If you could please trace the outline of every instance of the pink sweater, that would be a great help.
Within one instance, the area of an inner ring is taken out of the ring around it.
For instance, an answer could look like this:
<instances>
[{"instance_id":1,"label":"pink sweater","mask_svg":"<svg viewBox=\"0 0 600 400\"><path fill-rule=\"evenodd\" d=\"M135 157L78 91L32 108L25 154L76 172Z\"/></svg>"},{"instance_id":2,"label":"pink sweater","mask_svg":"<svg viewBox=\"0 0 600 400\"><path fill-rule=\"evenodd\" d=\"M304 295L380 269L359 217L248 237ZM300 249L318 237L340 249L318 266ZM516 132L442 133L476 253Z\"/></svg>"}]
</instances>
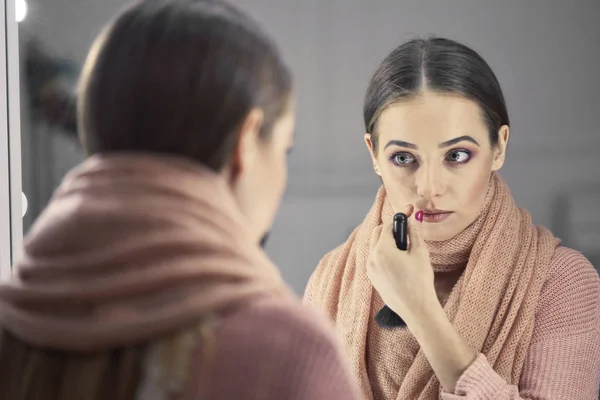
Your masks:
<instances>
[{"instance_id":1,"label":"pink sweater","mask_svg":"<svg viewBox=\"0 0 600 400\"><path fill-rule=\"evenodd\" d=\"M518 386L508 384L505 380L496 373L484 355L480 354L476 360L461 377L454 393L442 393L442 400L488 399L503 400L534 399L561 400L597 400L600 383L600 280L596 271L589 261L577 251L560 246L553 255L537 309L533 336ZM374 398L378 400L396 400L395 394L387 395L381 390L375 377L370 377ZM309 289L304 298L310 303L311 294ZM379 362L375 360L366 360L369 364Z\"/></svg>"},{"instance_id":2,"label":"pink sweater","mask_svg":"<svg viewBox=\"0 0 600 400\"><path fill-rule=\"evenodd\" d=\"M442 394L443 400L474 399L486 399L511 400L522 399L597 400L600 381L600 281L597 273L589 261L578 252L561 246L556 250L549 268L548 278L541 295L532 342L520 381L519 387L509 385L494 372L484 355L480 355L476 361L463 375L458 383L455 394Z\"/></svg>"},{"instance_id":3,"label":"pink sweater","mask_svg":"<svg viewBox=\"0 0 600 400\"><path fill-rule=\"evenodd\" d=\"M248 304L233 312L224 315L214 324L215 352L210 358L216 361L204 369L200 363L207 349L199 345L194 355L183 400L202 398L212 399L279 400L359 400L360 396L344 363L344 358L336 342L335 334L323 317L295 301L266 298ZM200 398L196 386L204 377L208 383L208 393L204 392Z\"/></svg>"}]
</instances>

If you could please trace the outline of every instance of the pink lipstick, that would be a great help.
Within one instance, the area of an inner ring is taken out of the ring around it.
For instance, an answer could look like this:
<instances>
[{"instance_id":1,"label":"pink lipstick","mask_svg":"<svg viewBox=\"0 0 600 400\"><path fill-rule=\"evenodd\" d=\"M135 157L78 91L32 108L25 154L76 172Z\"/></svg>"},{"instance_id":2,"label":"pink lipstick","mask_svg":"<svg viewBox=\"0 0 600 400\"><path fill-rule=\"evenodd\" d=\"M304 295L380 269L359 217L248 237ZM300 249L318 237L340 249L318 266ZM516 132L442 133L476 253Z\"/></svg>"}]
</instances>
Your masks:
<instances>
[{"instance_id":1,"label":"pink lipstick","mask_svg":"<svg viewBox=\"0 0 600 400\"><path fill-rule=\"evenodd\" d=\"M423 222L430 223L439 223L444 221L450 217L454 213L450 211L441 210L437 209L423 209Z\"/></svg>"}]
</instances>

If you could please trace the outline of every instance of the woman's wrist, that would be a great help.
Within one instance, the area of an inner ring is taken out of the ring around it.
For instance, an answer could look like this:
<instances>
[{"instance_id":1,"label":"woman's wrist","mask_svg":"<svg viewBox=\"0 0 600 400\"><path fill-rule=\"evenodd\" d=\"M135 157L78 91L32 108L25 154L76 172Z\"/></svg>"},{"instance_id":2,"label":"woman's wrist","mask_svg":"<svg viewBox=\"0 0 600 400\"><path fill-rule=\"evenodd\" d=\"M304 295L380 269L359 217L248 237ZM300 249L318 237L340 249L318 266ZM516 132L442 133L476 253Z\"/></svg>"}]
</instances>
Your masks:
<instances>
[{"instance_id":1,"label":"woman's wrist","mask_svg":"<svg viewBox=\"0 0 600 400\"><path fill-rule=\"evenodd\" d=\"M411 314L406 322L408 327L419 343L425 355L445 390L452 393L458 381L463 374L472 364L476 359L477 355L457 332L447 317L436 296L435 300L428 299L417 313Z\"/></svg>"},{"instance_id":2,"label":"woman's wrist","mask_svg":"<svg viewBox=\"0 0 600 400\"><path fill-rule=\"evenodd\" d=\"M417 301L412 305L404 318L409 328L414 335L418 336L421 332L425 332L438 325L443 324L444 320L449 322L435 292L427 291L427 294L423 295L419 301Z\"/></svg>"},{"instance_id":3,"label":"woman's wrist","mask_svg":"<svg viewBox=\"0 0 600 400\"><path fill-rule=\"evenodd\" d=\"M404 307L407 309L402 317L413 332L413 329L424 329L431 321L442 317L442 313L445 318L445 314L436 294L435 289L430 290L424 290L420 296L412 301L409 307Z\"/></svg>"}]
</instances>

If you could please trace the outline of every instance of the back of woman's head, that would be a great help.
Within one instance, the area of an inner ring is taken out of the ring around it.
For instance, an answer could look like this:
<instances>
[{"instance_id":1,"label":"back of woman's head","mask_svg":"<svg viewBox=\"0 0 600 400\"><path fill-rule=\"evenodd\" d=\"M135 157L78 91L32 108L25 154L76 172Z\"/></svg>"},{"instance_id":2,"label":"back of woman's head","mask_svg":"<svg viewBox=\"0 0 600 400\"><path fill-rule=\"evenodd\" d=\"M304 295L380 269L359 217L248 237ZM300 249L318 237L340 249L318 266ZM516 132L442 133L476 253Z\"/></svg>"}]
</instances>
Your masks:
<instances>
[{"instance_id":1,"label":"back of woman's head","mask_svg":"<svg viewBox=\"0 0 600 400\"><path fill-rule=\"evenodd\" d=\"M395 48L381 63L370 82L364 102L364 120L366 132L371 133L374 148L377 149L377 122L383 110L397 102L411 99L426 91L447 94L456 94L473 101L479 105L490 136L490 141L493 146L498 142L498 130L502 125L509 125L509 118L503 94L499 83L492 69L478 53L465 45L449 39L435 37L426 39L414 39Z\"/></svg>"},{"instance_id":2,"label":"back of woman's head","mask_svg":"<svg viewBox=\"0 0 600 400\"><path fill-rule=\"evenodd\" d=\"M256 108L262 111L261 125L256 131L257 141L267 139L274 125L289 108L288 99L291 95L291 78L275 47L253 21L231 6L217 0L145 0L127 9L109 24L95 43L82 73L79 96L79 121L83 144L88 154L119 152L159 153L192 159L214 170L223 169L235 149L239 127ZM8 400L51 399L128 400L136 397L150 346L171 343L181 332L151 342L83 355L40 348L29 344L7 331L1 330L0 339L0 398ZM178 368L168 373L179 374Z\"/></svg>"},{"instance_id":3,"label":"back of woman's head","mask_svg":"<svg viewBox=\"0 0 600 400\"><path fill-rule=\"evenodd\" d=\"M83 71L79 94L79 126L82 142L88 154L115 152L144 152L161 153L189 158L218 171L224 166L235 147L239 126L253 108L260 108L265 114L260 136L267 137L277 119L285 112L291 90L291 75L270 40L252 20L228 4L214 0L147 0L138 3L121 13L104 31L93 47Z\"/></svg>"}]
</instances>

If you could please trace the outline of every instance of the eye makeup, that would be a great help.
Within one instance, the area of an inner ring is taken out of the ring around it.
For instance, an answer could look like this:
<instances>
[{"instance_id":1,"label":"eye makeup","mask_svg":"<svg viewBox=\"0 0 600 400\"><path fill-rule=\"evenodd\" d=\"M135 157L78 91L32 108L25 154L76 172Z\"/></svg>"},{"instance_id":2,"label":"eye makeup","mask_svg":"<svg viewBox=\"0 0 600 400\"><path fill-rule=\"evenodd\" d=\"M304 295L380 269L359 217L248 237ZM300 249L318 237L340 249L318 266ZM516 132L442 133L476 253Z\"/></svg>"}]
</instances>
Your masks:
<instances>
[{"instance_id":1,"label":"eye makeup","mask_svg":"<svg viewBox=\"0 0 600 400\"><path fill-rule=\"evenodd\" d=\"M390 157L390 161L394 164L398 166L404 167L413 164L417 161L415 155L414 157L411 153L405 152L396 152Z\"/></svg>"},{"instance_id":2,"label":"eye makeup","mask_svg":"<svg viewBox=\"0 0 600 400\"><path fill-rule=\"evenodd\" d=\"M455 164L465 164L471 160L473 156L473 152L467 149L462 148L458 148L450 151L446 154L446 161Z\"/></svg>"},{"instance_id":3,"label":"eye makeup","mask_svg":"<svg viewBox=\"0 0 600 400\"><path fill-rule=\"evenodd\" d=\"M452 165L460 165L468 163L472 158L474 154L473 151L463 148L457 148L450 151L446 153L444 160L448 163ZM399 152L394 152L390 157L390 161L395 165L401 167L410 167L419 162L418 161L417 157L410 153L405 151L401 151Z\"/></svg>"}]
</instances>

